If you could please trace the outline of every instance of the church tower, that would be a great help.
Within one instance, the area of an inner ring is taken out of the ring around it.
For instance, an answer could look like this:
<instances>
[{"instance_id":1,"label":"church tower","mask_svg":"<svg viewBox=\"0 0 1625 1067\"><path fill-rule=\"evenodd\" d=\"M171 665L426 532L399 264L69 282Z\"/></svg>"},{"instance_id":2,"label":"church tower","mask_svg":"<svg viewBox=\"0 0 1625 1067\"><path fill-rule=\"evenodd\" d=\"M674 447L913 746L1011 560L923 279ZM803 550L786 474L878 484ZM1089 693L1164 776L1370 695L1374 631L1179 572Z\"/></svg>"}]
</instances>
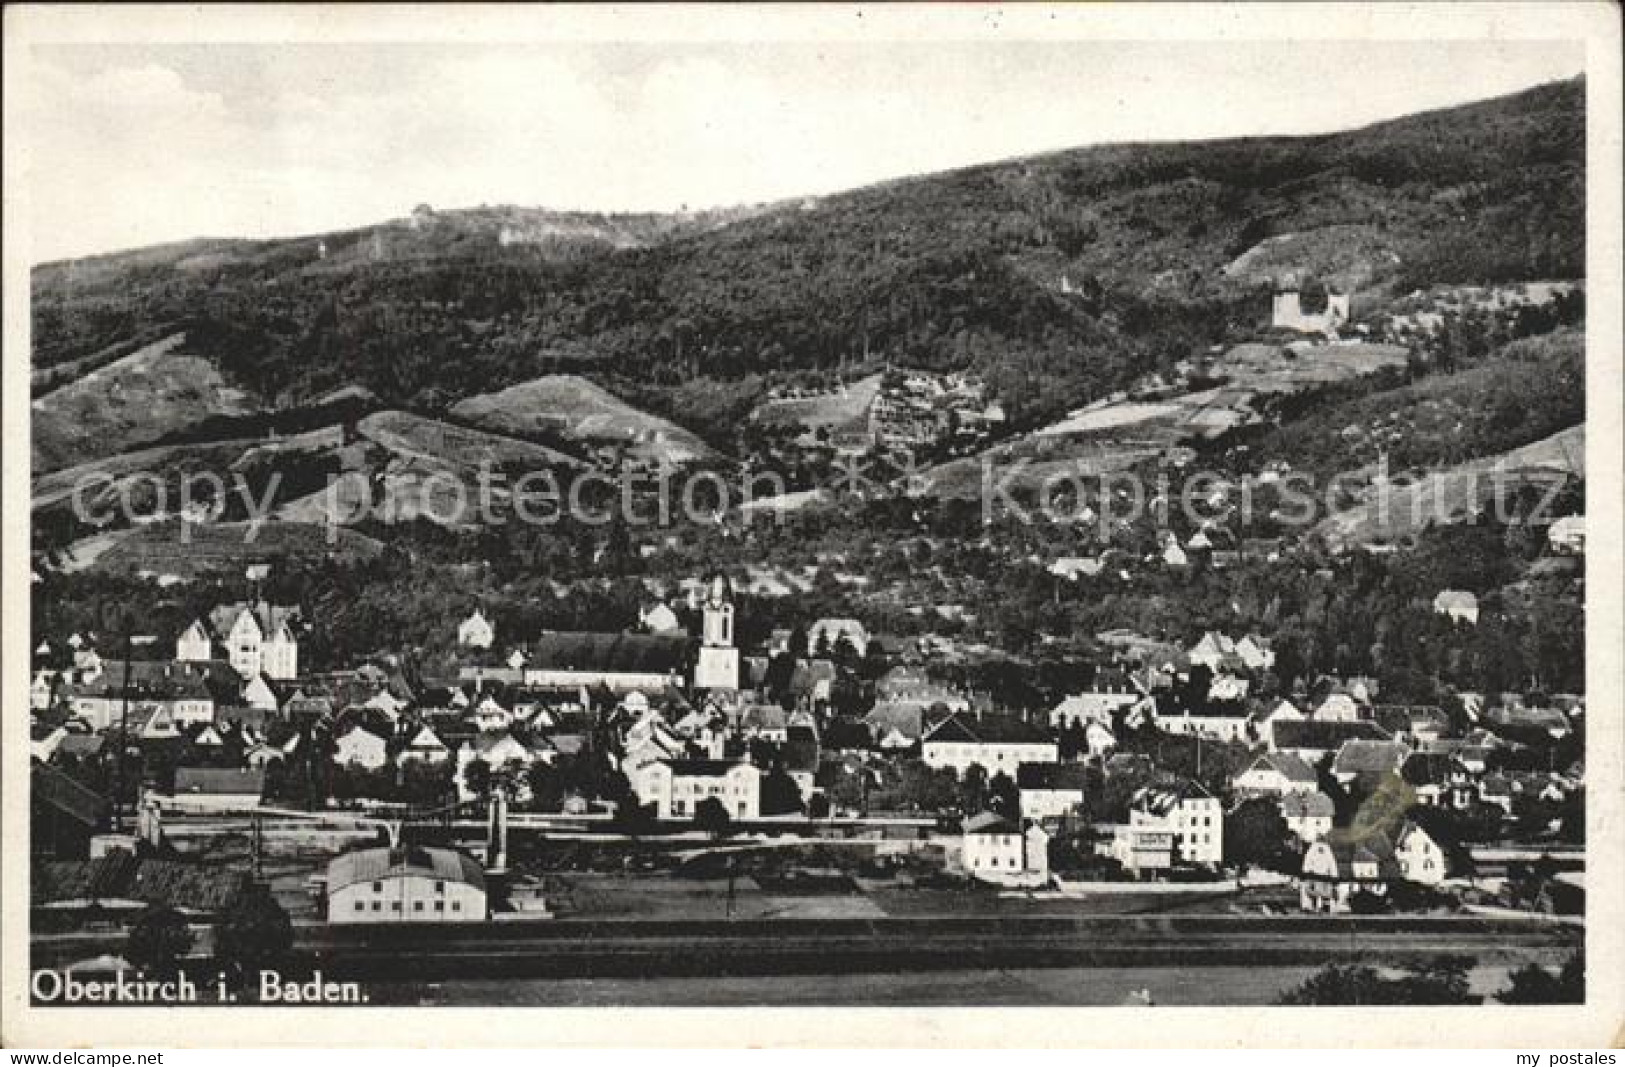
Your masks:
<instances>
[{"instance_id":1,"label":"church tower","mask_svg":"<svg viewBox=\"0 0 1625 1067\"><path fill-rule=\"evenodd\" d=\"M733 691L739 689L739 652L735 646L734 627L734 608L727 579L719 573L712 578L702 610L702 641L694 674L694 687L698 689L725 690Z\"/></svg>"}]
</instances>

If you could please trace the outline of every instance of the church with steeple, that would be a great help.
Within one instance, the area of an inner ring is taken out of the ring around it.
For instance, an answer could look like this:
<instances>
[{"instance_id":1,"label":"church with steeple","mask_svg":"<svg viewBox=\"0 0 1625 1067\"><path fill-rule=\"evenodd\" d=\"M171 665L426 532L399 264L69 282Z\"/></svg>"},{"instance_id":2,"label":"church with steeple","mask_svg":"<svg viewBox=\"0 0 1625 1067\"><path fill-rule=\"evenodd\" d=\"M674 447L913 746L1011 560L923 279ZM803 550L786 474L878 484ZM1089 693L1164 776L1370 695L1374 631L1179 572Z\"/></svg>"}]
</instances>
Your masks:
<instances>
[{"instance_id":1,"label":"church with steeple","mask_svg":"<svg viewBox=\"0 0 1625 1067\"><path fill-rule=\"evenodd\" d=\"M694 689L735 691L739 688L740 660L734 632L734 611L730 585L720 572L712 577L702 609L702 637L694 672Z\"/></svg>"}]
</instances>

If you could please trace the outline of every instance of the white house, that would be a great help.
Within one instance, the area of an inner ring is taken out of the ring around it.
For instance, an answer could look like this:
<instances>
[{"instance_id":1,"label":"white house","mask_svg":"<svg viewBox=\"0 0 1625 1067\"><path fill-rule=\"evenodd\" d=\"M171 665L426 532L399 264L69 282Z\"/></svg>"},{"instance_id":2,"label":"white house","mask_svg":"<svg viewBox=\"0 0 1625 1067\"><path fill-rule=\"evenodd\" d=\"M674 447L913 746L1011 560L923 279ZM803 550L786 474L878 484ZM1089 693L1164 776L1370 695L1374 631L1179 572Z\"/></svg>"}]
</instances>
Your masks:
<instances>
[{"instance_id":1,"label":"white house","mask_svg":"<svg viewBox=\"0 0 1625 1067\"><path fill-rule=\"evenodd\" d=\"M385 766L388 761L386 740L357 725L335 741L333 759L339 766L357 766L367 770L376 770Z\"/></svg>"},{"instance_id":2,"label":"white house","mask_svg":"<svg viewBox=\"0 0 1625 1067\"><path fill-rule=\"evenodd\" d=\"M664 602L657 602L639 609L639 625L644 631L654 634L678 634L682 632L682 625L676 613Z\"/></svg>"},{"instance_id":3,"label":"white house","mask_svg":"<svg viewBox=\"0 0 1625 1067\"><path fill-rule=\"evenodd\" d=\"M1432 886L1441 883L1449 874L1446 852L1435 839L1415 823L1407 821L1397 835L1394 853L1402 877L1407 881Z\"/></svg>"},{"instance_id":4,"label":"white house","mask_svg":"<svg viewBox=\"0 0 1625 1067\"><path fill-rule=\"evenodd\" d=\"M1129 808L1129 827L1139 830L1167 832L1173 835L1179 859L1188 864L1217 865L1223 856L1223 810L1220 802L1195 781L1183 780L1172 785L1143 787L1132 796Z\"/></svg>"},{"instance_id":5,"label":"white house","mask_svg":"<svg viewBox=\"0 0 1625 1067\"><path fill-rule=\"evenodd\" d=\"M1268 640L1249 633L1235 643L1235 653L1250 670L1266 670L1272 668L1275 662L1275 655L1272 644Z\"/></svg>"},{"instance_id":6,"label":"white house","mask_svg":"<svg viewBox=\"0 0 1625 1067\"><path fill-rule=\"evenodd\" d=\"M1548 529L1548 541L1555 553L1574 555L1584 553L1585 539L1585 520L1583 515L1570 515L1555 520Z\"/></svg>"},{"instance_id":7,"label":"white house","mask_svg":"<svg viewBox=\"0 0 1625 1067\"><path fill-rule=\"evenodd\" d=\"M1080 812L1085 802L1086 786L1086 769L1082 763L1027 763L1019 766L1015 778L1019 792L1021 814L1027 820L1054 820Z\"/></svg>"},{"instance_id":8,"label":"white house","mask_svg":"<svg viewBox=\"0 0 1625 1067\"><path fill-rule=\"evenodd\" d=\"M1303 910L1311 912L1339 913L1350 911L1353 895L1363 892L1377 897L1386 897L1393 882L1401 877L1391 843L1380 831L1358 841L1326 836L1311 845L1304 857L1299 881L1300 901Z\"/></svg>"},{"instance_id":9,"label":"white house","mask_svg":"<svg viewBox=\"0 0 1625 1067\"><path fill-rule=\"evenodd\" d=\"M428 725L422 725L398 754L397 762L402 764L412 761L428 763L440 763L450 758L450 750Z\"/></svg>"},{"instance_id":10,"label":"white house","mask_svg":"<svg viewBox=\"0 0 1625 1067\"><path fill-rule=\"evenodd\" d=\"M1109 679L1097 679L1091 687L1077 694L1066 697L1050 711L1050 722L1052 727L1059 729L1069 725L1097 722L1110 726L1116 711L1130 707L1141 700L1144 694L1126 677L1114 675Z\"/></svg>"},{"instance_id":11,"label":"white house","mask_svg":"<svg viewBox=\"0 0 1625 1067\"><path fill-rule=\"evenodd\" d=\"M1209 705L1196 713L1186 707L1170 713L1157 712L1155 719L1157 728L1165 733L1183 736L1196 736L1221 741L1247 741L1250 736L1252 721L1244 705L1238 703Z\"/></svg>"},{"instance_id":12,"label":"white house","mask_svg":"<svg viewBox=\"0 0 1625 1067\"><path fill-rule=\"evenodd\" d=\"M996 813L984 812L967 820L963 825L961 862L966 873L979 880L1014 886L1041 886L1049 881L1048 852L1049 835L1035 822L1024 830Z\"/></svg>"},{"instance_id":13,"label":"white house","mask_svg":"<svg viewBox=\"0 0 1625 1067\"><path fill-rule=\"evenodd\" d=\"M211 612L207 620L194 620L177 640L176 660L194 662L212 659L215 636L225 646L226 658L245 679L261 674L273 680L287 680L298 676L298 641L291 627L298 613L294 608L260 602L222 605Z\"/></svg>"},{"instance_id":14,"label":"white house","mask_svg":"<svg viewBox=\"0 0 1625 1067\"><path fill-rule=\"evenodd\" d=\"M457 634L457 645L464 647L483 649L489 649L495 640L494 628L481 609L476 608L473 613L459 624Z\"/></svg>"},{"instance_id":15,"label":"white house","mask_svg":"<svg viewBox=\"0 0 1625 1067\"><path fill-rule=\"evenodd\" d=\"M640 803L655 806L659 819L692 819L701 801L710 798L716 799L732 819L754 819L760 816L760 791L761 771L750 763L717 760L664 759L647 764L629 776Z\"/></svg>"},{"instance_id":16,"label":"white house","mask_svg":"<svg viewBox=\"0 0 1625 1067\"><path fill-rule=\"evenodd\" d=\"M979 764L989 776L1002 772L1013 778L1023 763L1059 763L1059 747L1046 730L1012 717L990 715L976 718L966 714L954 714L936 724L922 737L922 760L933 768L951 767L962 776L972 764Z\"/></svg>"},{"instance_id":17,"label":"white house","mask_svg":"<svg viewBox=\"0 0 1625 1067\"><path fill-rule=\"evenodd\" d=\"M393 849L386 847L364 849L339 855L329 863L325 884L329 924L428 922L483 922L488 914L484 873L476 860L458 850L435 848Z\"/></svg>"},{"instance_id":18,"label":"white house","mask_svg":"<svg viewBox=\"0 0 1625 1067\"><path fill-rule=\"evenodd\" d=\"M1469 592L1457 590L1443 590L1434 598L1433 609L1436 613L1448 615L1454 620L1476 626L1479 618L1479 607L1477 597Z\"/></svg>"},{"instance_id":19,"label":"white house","mask_svg":"<svg viewBox=\"0 0 1625 1067\"><path fill-rule=\"evenodd\" d=\"M1233 790L1239 795L1255 796L1268 795L1280 797L1292 793L1314 793L1318 788L1316 771L1295 754L1275 752L1262 755L1232 779Z\"/></svg>"}]
</instances>

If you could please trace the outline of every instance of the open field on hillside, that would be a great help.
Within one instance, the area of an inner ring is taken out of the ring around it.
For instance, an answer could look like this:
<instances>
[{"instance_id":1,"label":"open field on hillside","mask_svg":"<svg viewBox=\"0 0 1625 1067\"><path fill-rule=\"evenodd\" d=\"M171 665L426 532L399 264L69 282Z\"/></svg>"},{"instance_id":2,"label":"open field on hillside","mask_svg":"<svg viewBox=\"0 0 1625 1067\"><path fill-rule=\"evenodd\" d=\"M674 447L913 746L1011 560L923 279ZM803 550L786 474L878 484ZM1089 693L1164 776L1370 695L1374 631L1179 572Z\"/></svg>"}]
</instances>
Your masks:
<instances>
[{"instance_id":1,"label":"open field on hillside","mask_svg":"<svg viewBox=\"0 0 1625 1067\"><path fill-rule=\"evenodd\" d=\"M1428 473L1413 483L1374 487L1367 502L1329 516L1314 531L1332 547L1345 548L1364 543L1389 542L1414 534L1431 522L1460 521L1500 493L1509 493L1522 483L1542 483L1554 477L1582 476L1585 451L1585 428L1583 424L1517 449Z\"/></svg>"},{"instance_id":2,"label":"open field on hillside","mask_svg":"<svg viewBox=\"0 0 1625 1067\"><path fill-rule=\"evenodd\" d=\"M357 426L363 436L402 456L430 463L468 469L517 465L533 468L580 465L579 461L554 449L506 436L463 427L399 411L386 411L368 415Z\"/></svg>"},{"instance_id":3,"label":"open field on hillside","mask_svg":"<svg viewBox=\"0 0 1625 1067\"><path fill-rule=\"evenodd\" d=\"M547 375L497 392L469 398L453 406L450 412L459 420L488 431L519 436L543 436L595 445L624 446L632 457L644 460L684 463L713 458L715 452L694 434L668 421L631 406L590 381L574 375Z\"/></svg>"},{"instance_id":4,"label":"open field on hillside","mask_svg":"<svg viewBox=\"0 0 1625 1067\"><path fill-rule=\"evenodd\" d=\"M101 555L95 566L99 569L132 569L189 577L214 568L235 568L281 556L353 558L369 558L382 550L382 543L353 531L312 524L284 522L271 520L251 532L249 522L207 524L190 527L184 542L178 522L157 523L137 528Z\"/></svg>"},{"instance_id":5,"label":"open field on hillside","mask_svg":"<svg viewBox=\"0 0 1625 1067\"><path fill-rule=\"evenodd\" d=\"M813 431L823 427L832 428L854 424L866 418L881 388L883 375L874 374L852 383L838 391L811 397L792 397L765 401L754 411L754 418L765 423L783 425L797 425Z\"/></svg>"},{"instance_id":6,"label":"open field on hillside","mask_svg":"<svg viewBox=\"0 0 1625 1067\"><path fill-rule=\"evenodd\" d=\"M245 393L227 384L214 364L202 357L178 352L185 335L175 334L87 374L32 402L32 459L35 472L56 470L148 442L214 415L241 415L255 409Z\"/></svg>"}]
</instances>

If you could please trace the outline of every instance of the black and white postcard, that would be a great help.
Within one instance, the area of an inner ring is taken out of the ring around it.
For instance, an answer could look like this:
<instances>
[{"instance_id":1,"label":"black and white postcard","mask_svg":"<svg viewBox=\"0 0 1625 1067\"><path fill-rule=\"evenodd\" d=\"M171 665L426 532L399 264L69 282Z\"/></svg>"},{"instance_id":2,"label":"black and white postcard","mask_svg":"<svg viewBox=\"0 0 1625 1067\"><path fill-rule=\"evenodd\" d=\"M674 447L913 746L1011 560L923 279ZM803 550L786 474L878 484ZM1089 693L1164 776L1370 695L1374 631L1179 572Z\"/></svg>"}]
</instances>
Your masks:
<instances>
[{"instance_id":1,"label":"black and white postcard","mask_svg":"<svg viewBox=\"0 0 1625 1067\"><path fill-rule=\"evenodd\" d=\"M8 1045L495 1041L460 1008L503 1009L501 1038L553 1043L1576 1044L1617 1042L1622 1016L1619 11L1583 4L569 8L12 6L5 11L4 1004Z\"/></svg>"}]
</instances>

